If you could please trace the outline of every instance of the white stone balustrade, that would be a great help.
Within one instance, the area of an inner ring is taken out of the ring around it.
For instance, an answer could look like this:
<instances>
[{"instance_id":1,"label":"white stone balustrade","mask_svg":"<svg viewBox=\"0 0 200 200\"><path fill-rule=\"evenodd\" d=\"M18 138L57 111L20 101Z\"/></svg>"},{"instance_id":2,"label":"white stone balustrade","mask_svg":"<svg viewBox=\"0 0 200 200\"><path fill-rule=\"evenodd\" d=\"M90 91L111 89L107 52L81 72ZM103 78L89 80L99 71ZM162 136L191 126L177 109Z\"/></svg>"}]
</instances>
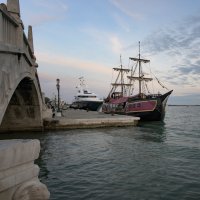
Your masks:
<instances>
[{"instance_id":1,"label":"white stone balustrade","mask_svg":"<svg viewBox=\"0 0 200 200\"><path fill-rule=\"evenodd\" d=\"M37 140L1 140L0 143L0 200L49 200L50 194L46 186L39 181L38 177L39 171L39 167L34 164L34 160L39 157L40 147L40 142Z\"/></svg>"}]
</instances>

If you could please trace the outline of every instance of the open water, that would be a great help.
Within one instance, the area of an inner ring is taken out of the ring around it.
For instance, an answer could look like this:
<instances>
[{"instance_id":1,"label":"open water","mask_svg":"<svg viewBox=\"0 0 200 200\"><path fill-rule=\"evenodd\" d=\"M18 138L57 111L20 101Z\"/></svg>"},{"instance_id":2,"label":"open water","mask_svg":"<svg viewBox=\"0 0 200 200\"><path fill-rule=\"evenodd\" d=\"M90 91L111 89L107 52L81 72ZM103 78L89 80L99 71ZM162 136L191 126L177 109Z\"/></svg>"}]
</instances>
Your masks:
<instances>
[{"instance_id":1,"label":"open water","mask_svg":"<svg viewBox=\"0 0 200 200\"><path fill-rule=\"evenodd\" d=\"M164 122L154 122L142 123L137 127L115 128L108 128L60 131L55 132L27 134L8 134L0 136L1 139L12 138L35 138L41 140L41 152L40 157L37 162L41 169L40 176L41 181L46 184L51 193L51 200L200 200L200 107L194 106L181 106L179 107L168 107Z\"/></svg>"}]
</instances>

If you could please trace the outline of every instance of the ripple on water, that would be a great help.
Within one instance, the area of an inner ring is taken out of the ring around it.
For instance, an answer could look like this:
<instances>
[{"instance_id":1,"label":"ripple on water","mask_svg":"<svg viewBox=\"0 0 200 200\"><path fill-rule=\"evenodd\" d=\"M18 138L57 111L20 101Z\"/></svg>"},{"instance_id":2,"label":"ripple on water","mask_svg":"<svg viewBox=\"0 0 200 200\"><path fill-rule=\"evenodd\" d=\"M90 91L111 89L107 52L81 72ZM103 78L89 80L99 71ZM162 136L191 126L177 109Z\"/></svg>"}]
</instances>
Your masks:
<instances>
[{"instance_id":1,"label":"ripple on water","mask_svg":"<svg viewBox=\"0 0 200 200\"><path fill-rule=\"evenodd\" d=\"M36 161L40 167L40 178L42 182L46 183L51 193L51 199L56 200L64 200L68 199L73 200L87 199L104 200L135 200L175 200L179 199L184 200L196 200L200 199L200 175L199 171L200 161L199 157L200 153L200 126L199 119L200 107L168 107L166 117L164 123L158 122L142 123L137 127L77 130L50 132L46 134L29 134L28 138L36 138L40 139L42 148L41 149L40 158ZM0 136L2 139L9 138L25 138L20 134Z\"/></svg>"}]
</instances>

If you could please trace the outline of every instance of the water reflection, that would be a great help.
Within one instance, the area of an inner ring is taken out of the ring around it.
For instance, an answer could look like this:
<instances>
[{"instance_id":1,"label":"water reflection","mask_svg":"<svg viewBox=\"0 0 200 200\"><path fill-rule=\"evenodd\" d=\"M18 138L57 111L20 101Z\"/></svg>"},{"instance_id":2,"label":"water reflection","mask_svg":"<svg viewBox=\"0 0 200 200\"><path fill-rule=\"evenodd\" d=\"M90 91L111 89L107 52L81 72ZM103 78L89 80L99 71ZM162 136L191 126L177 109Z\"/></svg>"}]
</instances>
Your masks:
<instances>
[{"instance_id":1,"label":"water reflection","mask_svg":"<svg viewBox=\"0 0 200 200\"><path fill-rule=\"evenodd\" d=\"M166 138L166 126L165 122L157 121L159 122L140 122L138 127L137 128L138 132L137 133L137 139L139 139L151 142L165 142Z\"/></svg>"},{"instance_id":2,"label":"water reflection","mask_svg":"<svg viewBox=\"0 0 200 200\"><path fill-rule=\"evenodd\" d=\"M100 200L105 199L153 199L157 200L164 199L170 200L179 199L199 199L200 194L199 190L200 186L200 175L199 171L200 161L199 157L200 151L199 116L200 108L191 108L186 111L178 107L177 109L173 107L167 114L164 122L150 122L140 123L138 127L111 128L91 129L63 131L57 131L46 133L25 133L0 135L0 139L39 139L41 143L41 149L40 156L37 162L41 169L40 176L42 182L46 184L51 193L51 199L56 200L64 200L69 199L73 200L88 199Z\"/></svg>"},{"instance_id":3,"label":"water reflection","mask_svg":"<svg viewBox=\"0 0 200 200\"><path fill-rule=\"evenodd\" d=\"M47 167L46 159L47 155L46 155L48 151L49 146L49 142L48 142L49 140L47 135L45 134L46 136L41 139L43 140L40 140L41 146L40 155L38 159L36 160L36 164L42 168L42 170L40 170L40 177L43 181L43 179L46 180L48 179L49 171Z\"/></svg>"}]
</instances>

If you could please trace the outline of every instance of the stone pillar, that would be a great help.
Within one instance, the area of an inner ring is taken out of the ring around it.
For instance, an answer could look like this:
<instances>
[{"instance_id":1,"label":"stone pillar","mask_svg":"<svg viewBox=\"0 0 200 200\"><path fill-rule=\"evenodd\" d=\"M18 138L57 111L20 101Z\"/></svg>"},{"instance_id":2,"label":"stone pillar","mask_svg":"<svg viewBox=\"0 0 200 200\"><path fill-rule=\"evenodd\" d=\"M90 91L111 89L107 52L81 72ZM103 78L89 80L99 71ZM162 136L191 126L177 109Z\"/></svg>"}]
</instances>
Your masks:
<instances>
[{"instance_id":1,"label":"stone pillar","mask_svg":"<svg viewBox=\"0 0 200 200\"><path fill-rule=\"evenodd\" d=\"M46 186L39 181L38 177L39 171L39 167L34 164L34 160L38 158L40 150L40 144L38 140L0 140L0 158L1 162L0 167L0 199L5 200L45 200L49 200L50 194Z\"/></svg>"},{"instance_id":2,"label":"stone pillar","mask_svg":"<svg viewBox=\"0 0 200 200\"><path fill-rule=\"evenodd\" d=\"M8 11L19 16L20 18L20 9L19 0L7 0L7 7Z\"/></svg>"},{"instance_id":3,"label":"stone pillar","mask_svg":"<svg viewBox=\"0 0 200 200\"><path fill-rule=\"evenodd\" d=\"M24 26L22 21L20 17L20 7L19 0L7 0L7 9L11 16L15 18L15 19L18 23L19 26L18 26L16 34L17 46L22 49L23 49L23 47L24 41L23 43Z\"/></svg>"},{"instance_id":4,"label":"stone pillar","mask_svg":"<svg viewBox=\"0 0 200 200\"><path fill-rule=\"evenodd\" d=\"M34 54L34 48L33 43L33 39L32 26L28 26L28 40L30 48L31 48L32 54Z\"/></svg>"},{"instance_id":5,"label":"stone pillar","mask_svg":"<svg viewBox=\"0 0 200 200\"><path fill-rule=\"evenodd\" d=\"M3 42L3 18L1 10L0 13L0 42ZM1 8L1 7L0 6L0 8Z\"/></svg>"}]
</instances>

